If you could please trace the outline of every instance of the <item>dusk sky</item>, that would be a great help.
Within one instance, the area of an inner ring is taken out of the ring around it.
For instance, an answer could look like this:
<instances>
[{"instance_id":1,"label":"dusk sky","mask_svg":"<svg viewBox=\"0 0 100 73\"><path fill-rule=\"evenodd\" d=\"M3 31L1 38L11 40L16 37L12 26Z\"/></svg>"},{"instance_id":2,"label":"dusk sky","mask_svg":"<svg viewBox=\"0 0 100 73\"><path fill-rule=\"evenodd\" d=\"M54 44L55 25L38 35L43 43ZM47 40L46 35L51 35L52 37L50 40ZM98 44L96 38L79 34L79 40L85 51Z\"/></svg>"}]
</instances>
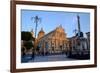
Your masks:
<instances>
[{"instance_id":1,"label":"dusk sky","mask_svg":"<svg viewBox=\"0 0 100 73\"><path fill-rule=\"evenodd\" d=\"M84 13L80 12L82 13L72 12L66 12L56 11L58 12L54 11L42 11L28 10L21 10L21 31L31 31L33 28L34 33L35 31L35 26L36 26L33 19L32 21L31 18L37 16L35 15L39 16L40 19L41 17L41 21L38 25L37 29L37 33L39 32L42 27L43 29L44 30L46 34L55 29L60 25L62 25L63 29L64 27L65 32L67 35L67 37L71 37L74 36L75 33L72 31L75 29L77 29L77 15L81 16L80 17L80 20L81 30L83 33L90 32L90 14L88 13Z\"/></svg>"}]
</instances>

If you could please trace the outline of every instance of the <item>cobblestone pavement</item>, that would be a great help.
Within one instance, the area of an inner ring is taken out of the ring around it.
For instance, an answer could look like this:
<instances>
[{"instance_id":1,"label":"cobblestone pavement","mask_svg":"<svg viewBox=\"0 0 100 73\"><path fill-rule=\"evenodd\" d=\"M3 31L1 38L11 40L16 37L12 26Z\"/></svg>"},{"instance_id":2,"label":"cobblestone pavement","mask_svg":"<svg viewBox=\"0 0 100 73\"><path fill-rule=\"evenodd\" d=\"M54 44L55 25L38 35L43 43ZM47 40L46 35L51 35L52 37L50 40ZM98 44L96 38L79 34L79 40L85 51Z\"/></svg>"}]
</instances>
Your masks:
<instances>
[{"instance_id":1,"label":"cobblestone pavement","mask_svg":"<svg viewBox=\"0 0 100 73\"><path fill-rule=\"evenodd\" d=\"M28 55L23 58L22 59L22 63L25 62L42 62L55 61L67 61L74 60L76 59L66 58L68 57L64 54L60 54L56 55L52 55L40 56L35 56L33 60L31 57L31 55Z\"/></svg>"}]
</instances>

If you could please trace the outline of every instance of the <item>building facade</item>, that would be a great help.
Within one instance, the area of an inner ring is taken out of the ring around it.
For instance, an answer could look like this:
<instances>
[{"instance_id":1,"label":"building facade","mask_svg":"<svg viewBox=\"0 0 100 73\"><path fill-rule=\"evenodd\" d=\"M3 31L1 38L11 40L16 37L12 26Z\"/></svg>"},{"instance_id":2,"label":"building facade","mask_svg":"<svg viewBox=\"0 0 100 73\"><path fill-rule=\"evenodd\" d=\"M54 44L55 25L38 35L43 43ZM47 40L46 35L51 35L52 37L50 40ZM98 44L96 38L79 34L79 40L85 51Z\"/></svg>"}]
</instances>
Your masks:
<instances>
[{"instance_id":1,"label":"building facade","mask_svg":"<svg viewBox=\"0 0 100 73\"><path fill-rule=\"evenodd\" d=\"M58 27L54 30L48 33L49 34L44 34L46 33L42 30L44 29L41 29L38 35L37 41L37 45L39 48L40 53L45 53L43 54L47 53L51 53L49 54L54 53L61 53L67 51L69 46L68 45L68 40L66 36L67 36L63 28L61 27L63 26L60 26Z\"/></svg>"},{"instance_id":2,"label":"building facade","mask_svg":"<svg viewBox=\"0 0 100 73\"><path fill-rule=\"evenodd\" d=\"M79 55L85 54L83 55L89 54L90 50L90 45L89 41L90 43L89 39L90 35L89 37L89 32L88 35L86 34L88 36L84 37L82 33L82 36L79 36L77 35L70 38L69 39L69 44L70 42L69 46L70 50L72 54L72 55L81 54Z\"/></svg>"}]
</instances>

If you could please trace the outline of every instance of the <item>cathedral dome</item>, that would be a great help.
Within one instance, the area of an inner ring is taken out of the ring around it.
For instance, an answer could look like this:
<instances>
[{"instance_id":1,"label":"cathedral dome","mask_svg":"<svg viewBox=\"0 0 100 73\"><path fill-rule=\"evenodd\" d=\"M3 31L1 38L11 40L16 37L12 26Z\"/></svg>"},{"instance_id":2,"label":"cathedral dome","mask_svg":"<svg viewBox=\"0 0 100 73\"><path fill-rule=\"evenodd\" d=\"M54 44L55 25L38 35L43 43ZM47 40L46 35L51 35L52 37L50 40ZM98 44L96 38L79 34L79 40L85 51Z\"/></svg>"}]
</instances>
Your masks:
<instances>
[{"instance_id":1,"label":"cathedral dome","mask_svg":"<svg viewBox=\"0 0 100 73\"><path fill-rule=\"evenodd\" d=\"M34 33L32 28L31 31L30 30L32 37L34 37Z\"/></svg>"}]
</instances>

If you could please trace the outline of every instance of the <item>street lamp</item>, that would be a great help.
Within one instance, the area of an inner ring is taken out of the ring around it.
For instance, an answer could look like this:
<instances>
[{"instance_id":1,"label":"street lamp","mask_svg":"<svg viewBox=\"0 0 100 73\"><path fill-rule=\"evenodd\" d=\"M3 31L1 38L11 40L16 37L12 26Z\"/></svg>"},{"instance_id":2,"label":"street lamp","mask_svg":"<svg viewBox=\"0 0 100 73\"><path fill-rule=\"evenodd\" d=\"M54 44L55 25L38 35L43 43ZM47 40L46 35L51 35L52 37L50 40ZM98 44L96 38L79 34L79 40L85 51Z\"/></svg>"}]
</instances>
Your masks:
<instances>
[{"instance_id":1,"label":"street lamp","mask_svg":"<svg viewBox=\"0 0 100 73\"><path fill-rule=\"evenodd\" d=\"M38 17L38 15L34 16L36 17L31 17L31 20L36 24L35 29L35 35L34 44L34 48L32 52L32 58L34 58L34 54L36 50L35 45L36 45L35 42L36 44L36 39L37 31L38 23L41 22L41 18Z\"/></svg>"},{"instance_id":2,"label":"street lamp","mask_svg":"<svg viewBox=\"0 0 100 73\"><path fill-rule=\"evenodd\" d=\"M32 19L35 24L36 22L35 31L35 39L36 37L37 31L38 23L41 22L41 18L38 17L38 15L34 16L36 17L31 17L31 21Z\"/></svg>"}]
</instances>

